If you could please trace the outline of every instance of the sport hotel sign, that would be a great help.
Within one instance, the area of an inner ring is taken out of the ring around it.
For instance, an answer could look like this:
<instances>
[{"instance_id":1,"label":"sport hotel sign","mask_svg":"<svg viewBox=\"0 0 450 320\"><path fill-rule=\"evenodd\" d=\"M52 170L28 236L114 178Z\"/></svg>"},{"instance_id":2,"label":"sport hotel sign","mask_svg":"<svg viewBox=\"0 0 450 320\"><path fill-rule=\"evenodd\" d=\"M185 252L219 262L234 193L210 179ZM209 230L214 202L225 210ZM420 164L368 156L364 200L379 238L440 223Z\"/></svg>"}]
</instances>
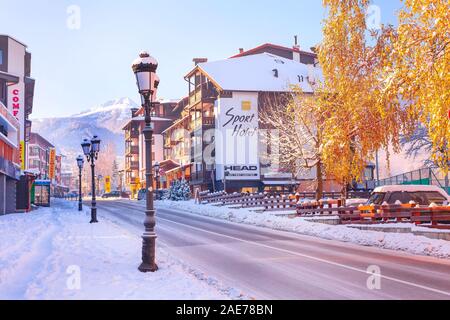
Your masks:
<instances>
[{"instance_id":1,"label":"sport hotel sign","mask_svg":"<svg viewBox=\"0 0 450 320\"><path fill-rule=\"evenodd\" d=\"M249 93L233 92L232 98L221 98L216 101L215 110L216 115L215 156L217 175L217 180L224 180L225 176L227 180L260 180L260 167L258 153L258 125L259 121L258 110L258 93Z\"/></svg>"}]
</instances>

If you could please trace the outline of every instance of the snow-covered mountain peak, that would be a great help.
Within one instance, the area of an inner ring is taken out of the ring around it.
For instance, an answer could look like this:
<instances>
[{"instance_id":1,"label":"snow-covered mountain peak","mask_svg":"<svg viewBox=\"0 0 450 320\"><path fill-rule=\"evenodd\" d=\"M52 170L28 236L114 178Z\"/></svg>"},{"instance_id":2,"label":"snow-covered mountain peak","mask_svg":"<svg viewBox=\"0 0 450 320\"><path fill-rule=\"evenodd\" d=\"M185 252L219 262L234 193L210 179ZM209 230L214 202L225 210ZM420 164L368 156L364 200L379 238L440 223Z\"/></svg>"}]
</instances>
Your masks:
<instances>
[{"instance_id":1,"label":"snow-covered mountain peak","mask_svg":"<svg viewBox=\"0 0 450 320\"><path fill-rule=\"evenodd\" d=\"M76 117L83 117L88 116L99 113L110 112L126 112L128 113L130 109L140 107L133 100L127 97L124 97L113 100L108 101L100 105L94 107L89 110L73 116Z\"/></svg>"}]
</instances>

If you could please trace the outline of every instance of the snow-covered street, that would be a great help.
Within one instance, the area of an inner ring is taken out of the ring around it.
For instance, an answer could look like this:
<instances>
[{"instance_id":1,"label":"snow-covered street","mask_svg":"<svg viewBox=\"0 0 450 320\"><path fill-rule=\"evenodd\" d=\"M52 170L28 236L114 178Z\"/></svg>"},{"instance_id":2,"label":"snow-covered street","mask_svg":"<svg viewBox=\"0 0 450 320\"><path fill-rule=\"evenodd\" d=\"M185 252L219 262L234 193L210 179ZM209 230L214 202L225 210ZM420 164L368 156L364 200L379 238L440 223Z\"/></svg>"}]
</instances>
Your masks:
<instances>
[{"instance_id":1,"label":"snow-covered street","mask_svg":"<svg viewBox=\"0 0 450 320\"><path fill-rule=\"evenodd\" d=\"M160 270L153 274L142 274L137 270L141 257L141 242L140 233L125 228L108 220L100 213L101 224L89 225L88 207L83 213L78 213L75 202L54 201L54 208L42 208L31 213L0 216L0 299L150 299L222 299L239 298L240 293L223 287L215 280L207 277L178 261L162 250L157 251Z\"/></svg>"},{"instance_id":2,"label":"snow-covered street","mask_svg":"<svg viewBox=\"0 0 450 320\"><path fill-rule=\"evenodd\" d=\"M300 234L302 229L285 231L281 227L273 228L281 223L296 224L295 220L284 217L272 217L255 213L244 219L246 213L242 212L242 220L232 218L235 213L230 209L196 205L192 202L157 202L156 218L157 246L202 273L220 281L225 287L238 288L237 292L243 292L246 297L259 300L272 299L293 299L297 300L326 299L448 299L450 295L450 283L447 279L450 271L450 259L411 254L397 250L390 250L352 243L350 239L368 234L370 239L389 239L389 234L323 225L304 221L298 224L316 232L314 236ZM145 207L143 201L115 200L117 201L98 201L99 212L104 216L127 229L141 230ZM416 248L433 248L433 244L441 243L427 238L416 237L423 243ZM380 288L368 284L374 276L374 271L380 281ZM268 221L265 227L258 226L255 220ZM338 240L326 235L335 233L344 237Z\"/></svg>"},{"instance_id":3,"label":"snow-covered street","mask_svg":"<svg viewBox=\"0 0 450 320\"><path fill-rule=\"evenodd\" d=\"M322 219L330 219L330 217L322 216L311 218L288 218L285 213L263 212L256 212L252 210L240 208L232 208L225 206L203 205L195 204L195 200L185 202L161 201L157 203L157 207L186 211L195 214L239 223L279 230L287 231L329 240L334 240L352 243L360 245L402 251L418 255L432 256L446 259L450 258L450 241L432 239L422 236L418 236L406 233L387 233L376 231L364 230L360 230L347 225L330 225L307 221L311 219L317 220ZM413 229L431 232L433 230L426 228L420 228L410 224L402 224L396 227L406 227ZM396 225L390 224L383 227L392 227Z\"/></svg>"}]
</instances>

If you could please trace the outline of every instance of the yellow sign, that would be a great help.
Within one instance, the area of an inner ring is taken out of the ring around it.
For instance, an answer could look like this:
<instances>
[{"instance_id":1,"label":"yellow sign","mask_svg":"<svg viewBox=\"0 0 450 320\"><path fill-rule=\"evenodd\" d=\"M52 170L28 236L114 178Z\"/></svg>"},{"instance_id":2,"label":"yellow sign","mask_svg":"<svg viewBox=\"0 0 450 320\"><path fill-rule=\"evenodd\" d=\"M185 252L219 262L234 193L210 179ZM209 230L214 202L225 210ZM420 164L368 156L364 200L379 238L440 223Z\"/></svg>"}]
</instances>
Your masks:
<instances>
[{"instance_id":1,"label":"yellow sign","mask_svg":"<svg viewBox=\"0 0 450 320\"><path fill-rule=\"evenodd\" d=\"M110 176L106 176L105 179L105 191L106 193L110 193L111 191L111 180Z\"/></svg>"},{"instance_id":2,"label":"yellow sign","mask_svg":"<svg viewBox=\"0 0 450 320\"><path fill-rule=\"evenodd\" d=\"M251 101L242 101L242 111L251 111L251 105L252 107Z\"/></svg>"},{"instance_id":3,"label":"yellow sign","mask_svg":"<svg viewBox=\"0 0 450 320\"><path fill-rule=\"evenodd\" d=\"M137 177L135 181L137 190L140 190L141 188L141 181L139 177Z\"/></svg>"},{"instance_id":4,"label":"yellow sign","mask_svg":"<svg viewBox=\"0 0 450 320\"><path fill-rule=\"evenodd\" d=\"M24 141L20 141L20 160L21 170L25 170L25 143Z\"/></svg>"},{"instance_id":5,"label":"yellow sign","mask_svg":"<svg viewBox=\"0 0 450 320\"><path fill-rule=\"evenodd\" d=\"M54 149L50 149L49 158L49 180L53 180L55 178L56 162L56 150Z\"/></svg>"}]
</instances>

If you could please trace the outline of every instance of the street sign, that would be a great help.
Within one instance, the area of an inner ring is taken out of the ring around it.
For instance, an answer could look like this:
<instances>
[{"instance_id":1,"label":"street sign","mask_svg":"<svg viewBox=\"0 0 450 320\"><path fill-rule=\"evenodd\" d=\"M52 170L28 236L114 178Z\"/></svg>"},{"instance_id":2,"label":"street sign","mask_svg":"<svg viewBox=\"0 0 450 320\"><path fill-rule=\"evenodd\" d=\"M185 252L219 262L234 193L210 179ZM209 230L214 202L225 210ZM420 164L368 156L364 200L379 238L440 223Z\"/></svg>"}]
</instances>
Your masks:
<instances>
[{"instance_id":1,"label":"street sign","mask_svg":"<svg viewBox=\"0 0 450 320\"><path fill-rule=\"evenodd\" d=\"M56 151L53 147L51 150L50 148L49 159L49 180L53 180L55 178L56 162Z\"/></svg>"},{"instance_id":2,"label":"street sign","mask_svg":"<svg viewBox=\"0 0 450 320\"><path fill-rule=\"evenodd\" d=\"M105 191L106 193L110 193L111 191L111 178L110 176L106 176L105 179Z\"/></svg>"},{"instance_id":3,"label":"street sign","mask_svg":"<svg viewBox=\"0 0 450 320\"><path fill-rule=\"evenodd\" d=\"M25 156L25 141L20 141L20 146L19 150L20 154L20 160L21 170L25 170L26 169Z\"/></svg>"}]
</instances>

